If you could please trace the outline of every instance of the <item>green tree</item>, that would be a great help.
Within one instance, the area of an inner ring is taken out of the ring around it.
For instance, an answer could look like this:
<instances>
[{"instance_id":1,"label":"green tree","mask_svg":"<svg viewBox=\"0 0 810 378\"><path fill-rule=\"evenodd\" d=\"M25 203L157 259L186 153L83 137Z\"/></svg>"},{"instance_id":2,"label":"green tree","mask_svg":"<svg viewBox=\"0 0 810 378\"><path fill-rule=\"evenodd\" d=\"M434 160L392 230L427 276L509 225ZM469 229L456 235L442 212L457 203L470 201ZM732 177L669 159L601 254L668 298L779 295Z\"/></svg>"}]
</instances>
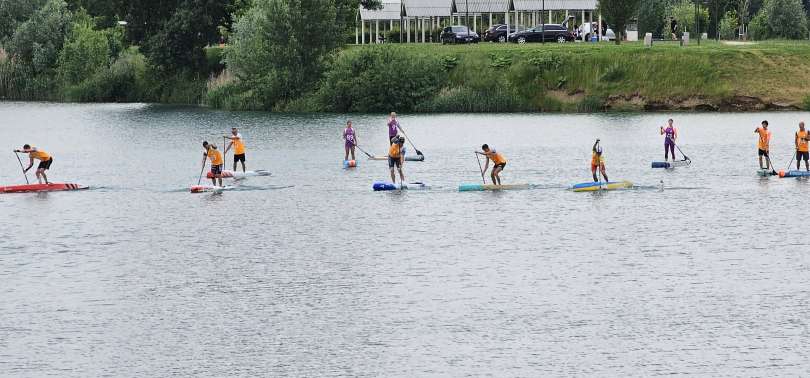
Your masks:
<instances>
[{"instance_id":1,"label":"green tree","mask_svg":"<svg viewBox=\"0 0 810 378\"><path fill-rule=\"evenodd\" d=\"M707 30L709 17L709 13L707 8L699 5L698 12L699 29L697 24L696 26L695 3L691 0L681 0L671 6L670 14L678 23L681 32L690 32L692 38L699 38L701 33L706 30Z\"/></svg>"},{"instance_id":2,"label":"green tree","mask_svg":"<svg viewBox=\"0 0 810 378\"><path fill-rule=\"evenodd\" d=\"M39 73L54 67L66 36L69 32L72 20L72 15L64 0L50 0L34 14L31 18L19 26L7 46L8 53L15 58L27 64L31 64L35 73Z\"/></svg>"},{"instance_id":3,"label":"green tree","mask_svg":"<svg viewBox=\"0 0 810 378\"><path fill-rule=\"evenodd\" d=\"M624 37L627 24L636 14L639 8L639 0L599 0L598 9L608 22L608 24L612 26L616 35L615 43L619 45Z\"/></svg>"},{"instance_id":4,"label":"green tree","mask_svg":"<svg viewBox=\"0 0 810 378\"><path fill-rule=\"evenodd\" d=\"M105 33L94 29L94 25L90 19L86 18L75 23L59 55L58 66L60 77L64 85L76 85L89 78L97 72L107 67L111 61L109 41Z\"/></svg>"},{"instance_id":5,"label":"green tree","mask_svg":"<svg viewBox=\"0 0 810 378\"><path fill-rule=\"evenodd\" d=\"M768 33L768 38L795 39L802 39L806 37L807 33L807 19L805 10L800 0L765 0L760 11L764 15Z\"/></svg>"},{"instance_id":6,"label":"green tree","mask_svg":"<svg viewBox=\"0 0 810 378\"><path fill-rule=\"evenodd\" d=\"M324 59L341 44L342 35L339 24L335 22L337 14L333 0L256 0L255 4L235 25L230 47L225 54L229 69L238 79L247 91L251 91L260 107L270 109L280 102L290 101L302 93L313 90L322 73Z\"/></svg>"},{"instance_id":7,"label":"green tree","mask_svg":"<svg viewBox=\"0 0 810 378\"><path fill-rule=\"evenodd\" d=\"M638 27L639 35L642 36L648 32L654 35L661 35L663 31L663 24L669 4L669 0L648 0L646 1L641 1L638 18Z\"/></svg>"},{"instance_id":8,"label":"green tree","mask_svg":"<svg viewBox=\"0 0 810 378\"><path fill-rule=\"evenodd\" d=\"M44 4L45 0L0 0L0 43L7 41L14 33L18 26L30 18L38 8Z\"/></svg>"},{"instance_id":9,"label":"green tree","mask_svg":"<svg viewBox=\"0 0 810 378\"><path fill-rule=\"evenodd\" d=\"M724 16L720 22L719 29L720 38L724 40L732 40L736 39L739 27L739 20L737 14L734 10L729 10Z\"/></svg>"},{"instance_id":10,"label":"green tree","mask_svg":"<svg viewBox=\"0 0 810 378\"><path fill-rule=\"evenodd\" d=\"M120 14L127 23L126 30L128 40L132 43L141 46L141 51L160 72L174 72L182 70L200 71L205 65L204 46L219 42L219 27L223 26L229 29L231 24L231 13L236 0L128 0L122 2Z\"/></svg>"}]
</instances>

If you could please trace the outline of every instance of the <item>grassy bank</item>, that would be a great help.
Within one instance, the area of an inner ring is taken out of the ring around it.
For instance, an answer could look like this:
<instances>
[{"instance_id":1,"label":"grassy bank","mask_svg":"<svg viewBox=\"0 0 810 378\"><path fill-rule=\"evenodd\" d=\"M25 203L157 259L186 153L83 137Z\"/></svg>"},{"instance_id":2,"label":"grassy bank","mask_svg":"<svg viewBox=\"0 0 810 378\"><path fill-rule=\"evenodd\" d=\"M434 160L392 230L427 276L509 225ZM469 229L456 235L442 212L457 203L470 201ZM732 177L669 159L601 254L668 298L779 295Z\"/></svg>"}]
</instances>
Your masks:
<instances>
[{"instance_id":1,"label":"grassy bank","mask_svg":"<svg viewBox=\"0 0 810 378\"><path fill-rule=\"evenodd\" d=\"M392 110L422 112L480 112L537 111L567 112L659 110L731 110L804 109L810 105L810 42L769 42L735 45L704 41L700 46L681 47L674 43L660 43L649 49L637 42L618 46L611 44L551 44L511 45L484 43L476 45L445 46L432 44L369 46L351 46L338 53L330 63L319 90L284 105L276 110L297 111L379 112ZM209 103L225 104L223 99L212 99L209 92Z\"/></svg>"}]
</instances>

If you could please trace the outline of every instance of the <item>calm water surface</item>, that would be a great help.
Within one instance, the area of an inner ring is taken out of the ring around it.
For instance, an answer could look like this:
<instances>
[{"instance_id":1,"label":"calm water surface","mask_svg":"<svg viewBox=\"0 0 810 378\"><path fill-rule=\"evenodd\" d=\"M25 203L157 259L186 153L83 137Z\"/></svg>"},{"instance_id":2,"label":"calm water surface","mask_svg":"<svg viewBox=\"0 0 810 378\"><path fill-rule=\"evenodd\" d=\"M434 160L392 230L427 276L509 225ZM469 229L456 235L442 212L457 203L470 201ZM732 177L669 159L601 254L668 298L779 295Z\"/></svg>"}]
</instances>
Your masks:
<instances>
[{"instance_id":1,"label":"calm water surface","mask_svg":"<svg viewBox=\"0 0 810 378\"><path fill-rule=\"evenodd\" d=\"M650 170L650 161L662 159L662 140L657 131L668 115L402 115L401 123L428 160L405 165L407 179L429 182L435 188L427 192L372 193L371 182L388 178L387 163L361 160L358 169L342 170L342 115L295 116L139 105L77 105L1 103L0 114L0 184L24 183L12 150L28 142L55 155L51 179L91 185L89 192L0 195L0 375L5 376L583 376L667 375L742 376L810 375L808 323L810 308L807 207L810 181L756 177L756 125L767 117L774 133L773 162L782 169L791 157L793 128L807 113L749 114L676 114L682 145L694 165L670 172ZM249 168L272 170L273 177L243 180L238 190L217 195L187 193L199 173L203 138L218 142L231 126L239 127L247 142ZM472 151L486 142L509 158L503 181L539 184L541 189L498 193L457 193L457 184L481 180ZM609 177L655 188L663 180L666 190L645 189L597 194L574 193L564 188L589 179L590 148L596 136L603 140ZM386 153L386 116L353 116L362 147L378 154Z\"/></svg>"}]
</instances>

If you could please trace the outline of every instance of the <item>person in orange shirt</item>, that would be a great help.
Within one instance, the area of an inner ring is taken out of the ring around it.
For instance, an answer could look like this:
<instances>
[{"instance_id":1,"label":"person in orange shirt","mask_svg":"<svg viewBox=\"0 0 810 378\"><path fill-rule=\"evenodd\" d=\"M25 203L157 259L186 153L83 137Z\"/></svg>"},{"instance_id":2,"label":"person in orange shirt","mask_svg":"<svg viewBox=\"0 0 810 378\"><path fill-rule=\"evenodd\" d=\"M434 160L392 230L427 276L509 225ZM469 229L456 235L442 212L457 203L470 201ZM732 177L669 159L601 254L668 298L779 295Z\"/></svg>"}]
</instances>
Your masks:
<instances>
[{"instance_id":1,"label":"person in orange shirt","mask_svg":"<svg viewBox=\"0 0 810 378\"><path fill-rule=\"evenodd\" d=\"M801 162L804 159L806 170L810 172L810 163L807 161L810 160L810 155L808 147L808 139L810 139L810 134L805 129L805 124L803 121L799 123L799 131L796 132L795 137L795 146L797 151L796 156L797 166L797 170L800 170Z\"/></svg>"},{"instance_id":2,"label":"person in orange shirt","mask_svg":"<svg viewBox=\"0 0 810 378\"><path fill-rule=\"evenodd\" d=\"M395 167L398 169L401 181L404 185L405 180L403 171L404 153L405 155L404 147L405 139L400 136L391 137L391 144L389 148L388 161L392 183L396 183Z\"/></svg>"},{"instance_id":3,"label":"person in orange shirt","mask_svg":"<svg viewBox=\"0 0 810 378\"><path fill-rule=\"evenodd\" d=\"M224 161L222 153L218 151L216 145L210 144L206 141L204 141L203 146L206 152L204 152L203 165L206 159L210 159L211 163L211 167L212 181L213 185L222 187L222 170L224 163Z\"/></svg>"},{"instance_id":4,"label":"person in orange shirt","mask_svg":"<svg viewBox=\"0 0 810 378\"><path fill-rule=\"evenodd\" d=\"M486 157L487 159L482 173L487 171L489 166L489 162L492 161L493 163L493 167L491 173L491 178L494 185L501 185L501 180L499 175L505 167L507 160L499 153L495 150L490 148L486 143L482 147L482 152L476 151L476 154L482 155Z\"/></svg>"},{"instance_id":5,"label":"person in orange shirt","mask_svg":"<svg viewBox=\"0 0 810 378\"><path fill-rule=\"evenodd\" d=\"M244 142L241 135L236 128L232 128L232 135L224 137L231 140L225 151L226 156L228 152L233 146L234 154L233 171L236 171L237 167L237 163L241 162L242 168L244 173L246 171L245 160L245 147Z\"/></svg>"},{"instance_id":6,"label":"person in orange shirt","mask_svg":"<svg viewBox=\"0 0 810 378\"><path fill-rule=\"evenodd\" d=\"M40 161L40 162L36 171L36 177L41 185L44 179L45 184L50 184L45 171L49 170L54 159L46 152L30 146L29 144L25 144L22 150L15 150L14 153L25 153L29 154L30 162L29 167L24 169L24 174L33 167L34 161L35 159Z\"/></svg>"},{"instance_id":7,"label":"person in orange shirt","mask_svg":"<svg viewBox=\"0 0 810 378\"><path fill-rule=\"evenodd\" d=\"M610 182L606 174L605 160L601 146L599 146L601 140L597 139L592 149L591 171L593 176L594 182L599 182L597 174L597 168L601 173L602 177L604 178L605 182Z\"/></svg>"},{"instance_id":8,"label":"person in orange shirt","mask_svg":"<svg viewBox=\"0 0 810 378\"><path fill-rule=\"evenodd\" d=\"M759 135L758 148L759 163L760 169L773 169L769 156L769 144L772 134L768 129L769 124L767 120L763 120L760 127L759 127L753 132ZM766 166L763 168L763 157L765 157Z\"/></svg>"}]
</instances>

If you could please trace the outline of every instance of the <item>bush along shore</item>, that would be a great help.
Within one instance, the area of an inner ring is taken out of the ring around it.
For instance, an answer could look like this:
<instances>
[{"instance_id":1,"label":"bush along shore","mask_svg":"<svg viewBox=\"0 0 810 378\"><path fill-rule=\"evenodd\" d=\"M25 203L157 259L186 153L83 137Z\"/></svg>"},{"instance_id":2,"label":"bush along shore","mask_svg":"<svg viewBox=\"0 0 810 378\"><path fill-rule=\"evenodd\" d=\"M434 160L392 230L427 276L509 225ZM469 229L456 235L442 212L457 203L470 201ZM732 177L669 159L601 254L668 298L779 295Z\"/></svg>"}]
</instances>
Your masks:
<instances>
[{"instance_id":1,"label":"bush along shore","mask_svg":"<svg viewBox=\"0 0 810 378\"><path fill-rule=\"evenodd\" d=\"M770 42L747 45L728 45L704 41L701 46L681 47L675 43L646 48L639 44L611 45L549 44L544 46L486 45L473 46L399 45L356 47L340 51L331 59L317 89L275 106L276 111L305 112L383 112L392 110L416 112L584 112L617 111L747 111L810 109L810 48L810 44L799 42ZM241 85L236 79L224 80L207 93L207 104L230 109L244 109L245 99L235 103L225 97L241 91L234 89Z\"/></svg>"}]
</instances>

